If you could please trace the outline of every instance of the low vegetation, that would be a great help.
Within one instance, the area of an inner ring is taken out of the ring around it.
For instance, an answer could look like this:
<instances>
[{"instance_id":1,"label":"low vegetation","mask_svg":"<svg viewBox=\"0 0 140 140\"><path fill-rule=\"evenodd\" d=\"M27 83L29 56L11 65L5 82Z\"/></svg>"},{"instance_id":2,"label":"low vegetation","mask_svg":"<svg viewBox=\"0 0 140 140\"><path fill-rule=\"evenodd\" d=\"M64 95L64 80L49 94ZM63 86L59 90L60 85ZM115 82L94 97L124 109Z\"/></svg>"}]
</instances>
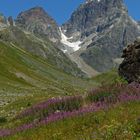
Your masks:
<instances>
[{"instance_id":1,"label":"low vegetation","mask_svg":"<svg viewBox=\"0 0 140 140\"><path fill-rule=\"evenodd\" d=\"M16 139L14 138L21 139L25 135L27 139L31 136L31 139L44 139L43 137L48 136L49 140L54 139L59 139L64 140L62 139L68 138L71 140L78 138L91 140L94 136L97 140L101 138L107 140L123 140L127 139L130 140L139 138L139 114L140 92L140 85L135 83L129 84L129 85L122 83L110 85L105 87L103 86L91 90L82 96L76 95L78 96L71 96L52 98L42 102L34 105L26 109L20 113L13 119L14 123L10 128L0 129L0 136L6 139ZM64 134L64 130L68 129L66 125L67 124L76 131L75 135L73 130L67 135ZM35 132L34 131L38 133L42 138L37 138L37 135L30 136ZM60 126L60 130L52 129L56 124L56 128ZM75 130L76 125L81 131L76 134L78 130ZM123 118L118 119L119 115L123 116ZM88 122L90 117L91 119L88 125L87 120ZM40 131L44 131L42 135L40 133ZM52 131L50 135L46 132L49 132ZM69 122L73 122L70 126ZM51 136L52 132L54 134ZM111 121L111 124L108 123Z\"/></svg>"},{"instance_id":2,"label":"low vegetation","mask_svg":"<svg viewBox=\"0 0 140 140\"><path fill-rule=\"evenodd\" d=\"M13 46L7 46L1 42L0 45L0 118L0 139L7 140L67 140L100 140L138 140L140 136L140 108L140 85L135 83L129 84L118 76L116 69L97 76L91 79L81 79L67 74L53 66L48 62L41 58L26 52L22 49L17 48Z\"/></svg>"}]
</instances>

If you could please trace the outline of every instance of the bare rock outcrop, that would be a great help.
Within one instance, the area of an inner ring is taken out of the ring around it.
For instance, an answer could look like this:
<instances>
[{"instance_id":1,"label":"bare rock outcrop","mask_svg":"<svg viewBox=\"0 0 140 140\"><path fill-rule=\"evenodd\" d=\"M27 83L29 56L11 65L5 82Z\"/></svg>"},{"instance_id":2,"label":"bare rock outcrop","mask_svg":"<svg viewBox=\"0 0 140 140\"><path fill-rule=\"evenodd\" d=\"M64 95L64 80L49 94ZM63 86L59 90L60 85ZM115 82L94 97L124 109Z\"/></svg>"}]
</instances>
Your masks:
<instances>
[{"instance_id":1,"label":"bare rock outcrop","mask_svg":"<svg viewBox=\"0 0 140 140\"><path fill-rule=\"evenodd\" d=\"M10 25L10 26L14 26L14 21L11 15L9 18L8 16L8 21Z\"/></svg>"},{"instance_id":2,"label":"bare rock outcrop","mask_svg":"<svg viewBox=\"0 0 140 140\"><path fill-rule=\"evenodd\" d=\"M124 59L122 63L120 64L119 68L119 72L120 76L124 77L129 83L134 82L139 82L140 84L140 37L138 37L134 43L129 45L128 46L128 47L123 50L123 54L122 56Z\"/></svg>"}]
</instances>

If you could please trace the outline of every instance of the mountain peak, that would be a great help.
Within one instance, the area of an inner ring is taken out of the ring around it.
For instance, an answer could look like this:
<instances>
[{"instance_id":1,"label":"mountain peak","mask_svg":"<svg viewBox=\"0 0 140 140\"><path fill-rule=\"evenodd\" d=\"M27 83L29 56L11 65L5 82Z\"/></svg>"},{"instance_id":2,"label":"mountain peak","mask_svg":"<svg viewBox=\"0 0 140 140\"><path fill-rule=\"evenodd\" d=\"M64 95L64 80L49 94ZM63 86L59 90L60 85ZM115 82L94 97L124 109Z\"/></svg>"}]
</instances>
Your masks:
<instances>
[{"instance_id":1,"label":"mountain peak","mask_svg":"<svg viewBox=\"0 0 140 140\"><path fill-rule=\"evenodd\" d=\"M114 6L122 6L118 8L120 8L125 5L124 4L123 0L86 0L85 3L86 4L92 4L90 3L97 4L101 4L99 3L106 5L111 6L109 5Z\"/></svg>"},{"instance_id":2,"label":"mountain peak","mask_svg":"<svg viewBox=\"0 0 140 140\"><path fill-rule=\"evenodd\" d=\"M17 18L16 21L16 25L21 28L23 28L23 29L32 33L33 33L39 37L42 37L46 39L46 37L50 39L51 41L56 42L60 39L60 32L57 24L53 18L41 7L37 6L35 7L34 7L26 11L20 13Z\"/></svg>"},{"instance_id":3,"label":"mountain peak","mask_svg":"<svg viewBox=\"0 0 140 140\"><path fill-rule=\"evenodd\" d=\"M45 13L46 15L46 12L43 7L37 6L35 7L34 7L28 10L30 12L39 12L44 14Z\"/></svg>"},{"instance_id":4,"label":"mountain peak","mask_svg":"<svg viewBox=\"0 0 140 140\"><path fill-rule=\"evenodd\" d=\"M38 6L34 7L26 11L22 12L18 15L17 19L21 18L25 17L24 18L26 17L27 19L28 17L31 18L31 17L34 18L38 18L40 16L49 16L46 12L42 7L41 7Z\"/></svg>"}]
</instances>

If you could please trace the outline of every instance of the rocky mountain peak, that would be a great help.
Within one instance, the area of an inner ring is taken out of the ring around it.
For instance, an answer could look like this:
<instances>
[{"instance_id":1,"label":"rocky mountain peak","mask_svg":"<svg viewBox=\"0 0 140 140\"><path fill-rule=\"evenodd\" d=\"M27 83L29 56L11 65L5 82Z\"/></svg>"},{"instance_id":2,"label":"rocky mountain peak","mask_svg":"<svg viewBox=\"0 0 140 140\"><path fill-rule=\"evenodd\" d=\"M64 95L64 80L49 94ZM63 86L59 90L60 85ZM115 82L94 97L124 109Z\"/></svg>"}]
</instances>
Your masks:
<instances>
[{"instance_id":1,"label":"rocky mountain peak","mask_svg":"<svg viewBox=\"0 0 140 140\"><path fill-rule=\"evenodd\" d=\"M18 18L24 18L22 17L27 18L36 18L41 17L45 15L45 16L49 16L48 15L42 7L37 7L39 6L32 8L26 11L22 12L18 15Z\"/></svg>"},{"instance_id":2,"label":"rocky mountain peak","mask_svg":"<svg viewBox=\"0 0 140 140\"><path fill-rule=\"evenodd\" d=\"M125 6L124 5L123 0L87 0L84 4L80 5L78 9L74 12L73 13L71 17L62 27L62 28L65 32L67 36L74 36L76 32L79 32L78 36L75 37L78 38L82 38L86 36L92 34L90 33L96 32L97 28L97 25L99 25L103 23L104 22L109 22L109 20L111 20L118 17L122 14L127 13L127 10ZM83 34L84 32L84 36ZM108 17L108 20L107 19Z\"/></svg>"},{"instance_id":3,"label":"rocky mountain peak","mask_svg":"<svg viewBox=\"0 0 140 140\"><path fill-rule=\"evenodd\" d=\"M103 72L108 70L113 67L118 67L121 61L121 55L123 48L127 46L127 44L128 44L134 41L136 37L140 35L140 27L136 21L128 15L128 12L123 0L86 0L85 3L81 4L73 13L70 18L66 23L62 25L61 30L62 35L66 37L61 41L61 42L67 45L64 50L66 53L71 51L69 51L73 44L76 44L78 49L74 52L75 51L71 52L77 57L81 59L83 59L83 61L94 69L99 72Z\"/></svg>"},{"instance_id":4,"label":"rocky mountain peak","mask_svg":"<svg viewBox=\"0 0 140 140\"><path fill-rule=\"evenodd\" d=\"M21 28L25 30L35 34L35 35L39 37L46 38L46 37L50 39L51 41L56 42L59 40L60 40L60 32L57 24L51 17L47 12L46 14L46 11L41 7L36 7L32 8L26 11L20 13L17 18L16 21L16 25Z\"/></svg>"}]
</instances>

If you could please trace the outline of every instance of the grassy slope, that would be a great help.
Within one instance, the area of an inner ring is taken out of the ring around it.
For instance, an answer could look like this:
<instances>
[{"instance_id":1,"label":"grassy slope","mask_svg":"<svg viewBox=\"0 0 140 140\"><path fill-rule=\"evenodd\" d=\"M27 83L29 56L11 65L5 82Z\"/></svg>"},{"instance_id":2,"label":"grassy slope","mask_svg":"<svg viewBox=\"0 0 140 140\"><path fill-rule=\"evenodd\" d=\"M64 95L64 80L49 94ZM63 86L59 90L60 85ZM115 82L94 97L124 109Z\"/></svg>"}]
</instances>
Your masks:
<instances>
[{"instance_id":1,"label":"grassy slope","mask_svg":"<svg viewBox=\"0 0 140 140\"><path fill-rule=\"evenodd\" d=\"M122 79L122 78L118 76L118 73L116 69L113 69L109 71L96 76L97 77L92 78L93 81L96 81L96 83L99 83L103 85L108 85L117 83L122 82L127 82L123 80L125 79Z\"/></svg>"},{"instance_id":2,"label":"grassy slope","mask_svg":"<svg viewBox=\"0 0 140 140\"><path fill-rule=\"evenodd\" d=\"M140 102L131 102L129 103L120 105L109 110L105 111L100 111L95 113L91 113L87 115L84 115L80 117L76 117L67 119L53 123L50 124L46 126L44 126L30 130L5 138L7 140L17 140L15 139L22 140L73 140L123 140L139 140L139 125L137 121L139 117L140 112L139 107Z\"/></svg>"},{"instance_id":3,"label":"grassy slope","mask_svg":"<svg viewBox=\"0 0 140 140\"><path fill-rule=\"evenodd\" d=\"M90 80L77 78L67 74L57 69L41 58L34 56L27 52L14 46L5 45L2 41L0 44L0 103L8 103L0 107L1 116L8 118L8 122L0 125L1 127L12 126L22 122L12 122L11 117L15 116L17 113L30 105L48 98L56 96L62 96L83 93L89 88L97 86L101 84L110 84L120 80L115 70L113 70L110 72L102 74ZM124 104L106 111L102 111L81 116L67 119L50 124L48 126L44 126L27 131L24 132L5 139L14 140L65 140L67 139L72 140L76 140L80 139L85 140L100 140L115 140L115 136L117 140L131 140L134 133L137 129L138 125L136 121L139 117L139 102L133 102Z\"/></svg>"},{"instance_id":4,"label":"grassy slope","mask_svg":"<svg viewBox=\"0 0 140 140\"><path fill-rule=\"evenodd\" d=\"M27 104L31 104L50 97L59 96L69 95L81 92L95 85L95 83L91 81L85 79L85 80L78 78L76 78L63 72L59 70L54 66L50 65L47 61L39 57L34 56L19 48L15 46L5 45L5 44L1 42L0 45L0 102L3 106L0 105L1 116L6 115L13 115L14 113L8 111L14 110L12 111L16 113L17 110L22 110L20 109L27 106Z\"/></svg>"}]
</instances>

